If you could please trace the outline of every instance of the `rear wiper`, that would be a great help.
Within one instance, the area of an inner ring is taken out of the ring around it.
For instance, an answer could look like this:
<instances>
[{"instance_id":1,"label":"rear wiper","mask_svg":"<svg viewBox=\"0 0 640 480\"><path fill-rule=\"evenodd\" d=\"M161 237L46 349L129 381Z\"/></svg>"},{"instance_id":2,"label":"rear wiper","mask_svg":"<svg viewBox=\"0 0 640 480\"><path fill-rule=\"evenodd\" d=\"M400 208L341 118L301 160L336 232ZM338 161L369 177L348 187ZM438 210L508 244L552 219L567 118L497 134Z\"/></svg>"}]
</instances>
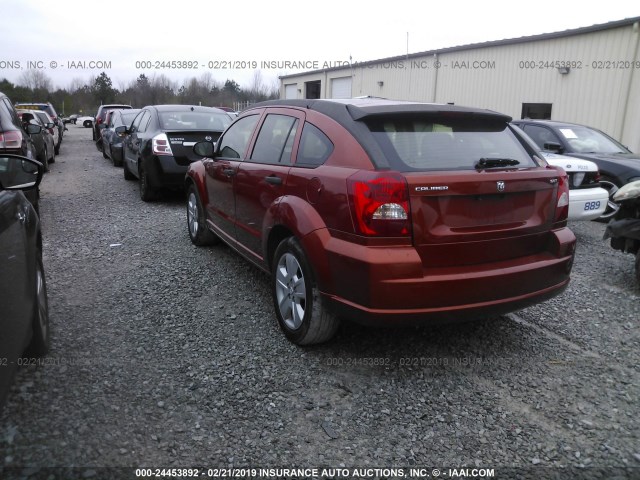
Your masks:
<instances>
[{"instance_id":1,"label":"rear wiper","mask_svg":"<svg viewBox=\"0 0 640 480\"><path fill-rule=\"evenodd\" d=\"M475 166L476 169L488 168L510 166L514 166L520 164L518 160L507 158L486 158L482 157Z\"/></svg>"}]
</instances>

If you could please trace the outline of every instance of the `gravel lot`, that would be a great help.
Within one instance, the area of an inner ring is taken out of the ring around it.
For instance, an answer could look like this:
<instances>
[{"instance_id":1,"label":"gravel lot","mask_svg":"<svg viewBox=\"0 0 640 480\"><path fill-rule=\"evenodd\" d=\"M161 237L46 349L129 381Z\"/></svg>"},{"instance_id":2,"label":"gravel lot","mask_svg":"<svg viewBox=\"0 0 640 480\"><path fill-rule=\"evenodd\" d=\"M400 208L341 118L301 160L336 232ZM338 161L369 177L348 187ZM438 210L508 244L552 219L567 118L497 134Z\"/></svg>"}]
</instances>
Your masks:
<instances>
[{"instance_id":1,"label":"gravel lot","mask_svg":"<svg viewBox=\"0 0 640 480\"><path fill-rule=\"evenodd\" d=\"M41 206L53 345L44 365L20 367L0 419L0 478L80 478L135 477L134 470L106 470L102 467L169 468L367 468L441 468L444 479L454 476L448 469L494 468L496 478L640 478L640 335L640 290L633 276L633 257L613 251L601 238L605 226L593 222L571 224L579 242L572 282L565 294L546 303L514 314L473 324L415 329L368 329L345 323L333 343L309 348L295 347L280 333L273 312L266 276L226 247L196 248L188 240L183 197L174 195L148 205L139 200L137 182L130 182L95 149L89 129L69 124L58 159L43 181ZM74 467L78 470L37 470L41 467Z\"/></svg>"}]
</instances>

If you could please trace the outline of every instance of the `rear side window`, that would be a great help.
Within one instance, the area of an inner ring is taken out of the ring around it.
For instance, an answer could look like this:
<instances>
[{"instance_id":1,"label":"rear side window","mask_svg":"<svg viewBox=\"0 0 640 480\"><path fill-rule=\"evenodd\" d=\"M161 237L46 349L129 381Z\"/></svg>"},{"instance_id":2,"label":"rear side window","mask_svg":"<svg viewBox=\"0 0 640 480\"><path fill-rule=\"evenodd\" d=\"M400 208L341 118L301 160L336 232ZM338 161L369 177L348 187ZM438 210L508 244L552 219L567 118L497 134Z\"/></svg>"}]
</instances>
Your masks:
<instances>
[{"instance_id":1,"label":"rear side window","mask_svg":"<svg viewBox=\"0 0 640 480\"><path fill-rule=\"evenodd\" d=\"M218 151L220 157L225 158L242 159L245 152L260 115L250 115L239 120L229 127L222 138L218 143Z\"/></svg>"},{"instance_id":2,"label":"rear side window","mask_svg":"<svg viewBox=\"0 0 640 480\"><path fill-rule=\"evenodd\" d=\"M268 114L259 132L251 157L251 160L255 162L273 164L290 164L293 144L297 132L298 122L297 118L285 115L277 114Z\"/></svg>"},{"instance_id":3,"label":"rear side window","mask_svg":"<svg viewBox=\"0 0 640 480\"><path fill-rule=\"evenodd\" d=\"M331 154L334 148L333 144L325 134L312 124L306 122L303 129L300 141L296 162L297 166L315 167L323 164Z\"/></svg>"},{"instance_id":4,"label":"rear side window","mask_svg":"<svg viewBox=\"0 0 640 480\"><path fill-rule=\"evenodd\" d=\"M481 158L490 159L513 159L519 162L518 167L536 167L535 163L506 123L491 121L486 119L425 117L390 117L370 120L367 124L375 139L380 145L392 166L399 171L460 170L472 170Z\"/></svg>"}]
</instances>

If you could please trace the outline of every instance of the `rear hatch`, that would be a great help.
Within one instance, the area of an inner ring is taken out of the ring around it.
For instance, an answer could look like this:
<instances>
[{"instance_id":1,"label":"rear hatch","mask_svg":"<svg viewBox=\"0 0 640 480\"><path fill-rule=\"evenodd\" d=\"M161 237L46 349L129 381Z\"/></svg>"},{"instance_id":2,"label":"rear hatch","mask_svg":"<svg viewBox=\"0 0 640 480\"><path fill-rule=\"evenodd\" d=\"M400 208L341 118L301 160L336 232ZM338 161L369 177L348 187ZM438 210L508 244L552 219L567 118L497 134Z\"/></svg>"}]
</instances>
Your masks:
<instances>
[{"instance_id":1,"label":"rear hatch","mask_svg":"<svg viewBox=\"0 0 640 480\"><path fill-rule=\"evenodd\" d=\"M390 170L400 172L406 180L409 192L408 203L413 244L422 258L425 268L447 267L497 262L537 254L548 249L548 234L558 220L558 193L564 172L553 167L545 168L536 158L533 151L508 124L509 118L492 112L485 113L446 112L381 115L364 120L381 148Z\"/></svg>"},{"instance_id":2,"label":"rear hatch","mask_svg":"<svg viewBox=\"0 0 640 480\"><path fill-rule=\"evenodd\" d=\"M505 260L536 254L547 249L546 237L553 224L555 213L558 171L540 168L533 169L488 171L441 174L406 174L412 222L413 243L422 258L425 267L434 267L468 265Z\"/></svg>"}]
</instances>

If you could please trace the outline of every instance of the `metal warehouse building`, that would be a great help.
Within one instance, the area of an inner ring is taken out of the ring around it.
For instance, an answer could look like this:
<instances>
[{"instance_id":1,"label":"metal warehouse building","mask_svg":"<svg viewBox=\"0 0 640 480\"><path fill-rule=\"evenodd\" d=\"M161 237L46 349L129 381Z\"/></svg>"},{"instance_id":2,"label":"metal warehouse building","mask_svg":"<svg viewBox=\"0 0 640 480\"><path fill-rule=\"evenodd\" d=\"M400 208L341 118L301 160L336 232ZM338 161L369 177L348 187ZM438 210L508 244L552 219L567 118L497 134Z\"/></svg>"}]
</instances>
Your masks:
<instances>
[{"instance_id":1,"label":"metal warehouse building","mask_svg":"<svg viewBox=\"0 0 640 480\"><path fill-rule=\"evenodd\" d=\"M552 33L452 47L296 74L281 76L280 98L347 98L365 96L438 103L446 103L492 109L519 118L541 118L579 123L599 128L629 147L633 152L640 152L640 16L598 25Z\"/></svg>"}]
</instances>

